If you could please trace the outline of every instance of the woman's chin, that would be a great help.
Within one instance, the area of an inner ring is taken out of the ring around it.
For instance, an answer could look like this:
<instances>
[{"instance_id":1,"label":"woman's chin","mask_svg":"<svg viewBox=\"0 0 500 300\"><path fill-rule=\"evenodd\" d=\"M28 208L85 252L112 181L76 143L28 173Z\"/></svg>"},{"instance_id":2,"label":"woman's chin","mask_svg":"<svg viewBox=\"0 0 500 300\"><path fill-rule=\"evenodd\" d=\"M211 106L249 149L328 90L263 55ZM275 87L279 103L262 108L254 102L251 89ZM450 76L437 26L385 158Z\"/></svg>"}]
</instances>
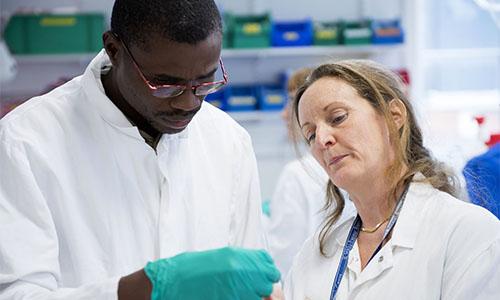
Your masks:
<instances>
[{"instance_id":1,"label":"woman's chin","mask_svg":"<svg viewBox=\"0 0 500 300\"><path fill-rule=\"evenodd\" d=\"M356 178L359 178L359 176L355 176L355 174L353 174L346 169L341 169L343 170L338 170L335 172L330 172L329 176L331 181L333 182L335 186L339 187L339 188L347 191L352 186L355 181Z\"/></svg>"}]
</instances>

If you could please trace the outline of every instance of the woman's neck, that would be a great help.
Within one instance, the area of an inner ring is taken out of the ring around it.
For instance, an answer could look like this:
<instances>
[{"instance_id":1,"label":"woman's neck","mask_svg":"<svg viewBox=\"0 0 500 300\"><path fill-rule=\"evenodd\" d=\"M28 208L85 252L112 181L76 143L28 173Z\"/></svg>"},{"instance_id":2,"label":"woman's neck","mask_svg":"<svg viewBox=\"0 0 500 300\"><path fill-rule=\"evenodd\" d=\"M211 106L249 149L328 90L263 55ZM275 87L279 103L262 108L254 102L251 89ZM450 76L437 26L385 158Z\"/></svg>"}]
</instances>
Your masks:
<instances>
[{"instance_id":1,"label":"woman's neck","mask_svg":"<svg viewBox=\"0 0 500 300\"><path fill-rule=\"evenodd\" d=\"M364 184L358 188L354 189L348 190L350 198L353 202L361 219L363 228L373 228L381 222L387 219L393 211L396 203L390 190L387 183L380 179L368 184Z\"/></svg>"}]
</instances>

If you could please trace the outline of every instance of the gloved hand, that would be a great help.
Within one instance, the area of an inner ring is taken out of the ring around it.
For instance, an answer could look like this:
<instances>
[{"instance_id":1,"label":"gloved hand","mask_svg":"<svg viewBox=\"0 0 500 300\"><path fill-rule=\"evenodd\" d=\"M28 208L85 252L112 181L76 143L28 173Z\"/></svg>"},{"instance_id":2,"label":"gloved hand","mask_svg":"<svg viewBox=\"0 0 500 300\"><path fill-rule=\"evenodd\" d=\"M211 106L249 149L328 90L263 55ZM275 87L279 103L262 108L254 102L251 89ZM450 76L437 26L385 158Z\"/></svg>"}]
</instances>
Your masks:
<instances>
[{"instance_id":1,"label":"gloved hand","mask_svg":"<svg viewBox=\"0 0 500 300\"><path fill-rule=\"evenodd\" d=\"M163 259L148 263L144 269L153 286L151 300L175 300L179 299L186 300L196 299L211 300L258 300L271 294L273 288L272 284L280 280L280 274L268 253L263 250L248 250L240 248L225 247L220 249L198 252L188 252L180 254L171 258Z\"/></svg>"}]
</instances>

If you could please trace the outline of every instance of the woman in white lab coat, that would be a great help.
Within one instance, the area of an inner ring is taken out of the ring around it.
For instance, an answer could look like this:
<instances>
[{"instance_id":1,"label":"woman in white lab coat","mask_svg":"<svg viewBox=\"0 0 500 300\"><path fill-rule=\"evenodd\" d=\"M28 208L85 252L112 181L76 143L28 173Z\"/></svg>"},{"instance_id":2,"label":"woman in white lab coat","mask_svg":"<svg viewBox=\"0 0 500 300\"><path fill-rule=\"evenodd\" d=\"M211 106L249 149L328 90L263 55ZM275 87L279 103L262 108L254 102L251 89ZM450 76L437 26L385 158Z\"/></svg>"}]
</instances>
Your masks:
<instances>
[{"instance_id":1,"label":"woman in white lab coat","mask_svg":"<svg viewBox=\"0 0 500 300\"><path fill-rule=\"evenodd\" d=\"M285 299L500 299L500 222L491 213L480 207L460 201L453 196L458 192L453 175L446 167L434 159L423 145L423 138L412 108L398 77L380 65L368 61L352 60L322 65L314 70L306 82L299 90L292 106L295 120L313 155L329 176L327 205L335 208L326 218L320 231L307 241L297 256L285 284ZM346 190L356 209L354 213L340 218L345 201L338 189Z\"/></svg>"}]
</instances>

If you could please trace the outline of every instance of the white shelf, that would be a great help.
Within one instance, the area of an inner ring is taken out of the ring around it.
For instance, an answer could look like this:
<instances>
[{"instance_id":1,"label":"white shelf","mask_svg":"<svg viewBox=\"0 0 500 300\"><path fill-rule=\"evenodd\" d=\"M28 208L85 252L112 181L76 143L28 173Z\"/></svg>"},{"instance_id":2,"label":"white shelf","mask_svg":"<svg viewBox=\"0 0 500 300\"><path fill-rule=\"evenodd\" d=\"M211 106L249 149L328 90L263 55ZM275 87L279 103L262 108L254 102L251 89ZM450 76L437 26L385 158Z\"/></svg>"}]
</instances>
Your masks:
<instances>
[{"instance_id":1,"label":"white shelf","mask_svg":"<svg viewBox=\"0 0 500 300\"><path fill-rule=\"evenodd\" d=\"M238 122L245 123L251 122L274 121L278 121L282 122L281 117L281 110L267 111L259 111L257 110L255 111L230 112L232 111L227 112L232 118Z\"/></svg>"},{"instance_id":2,"label":"white shelf","mask_svg":"<svg viewBox=\"0 0 500 300\"><path fill-rule=\"evenodd\" d=\"M69 63L87 63L91 61L97 53L83 53L81 54L59 54L37 55L15 55L14 58L18 64L36 64Z\"/></svg>"},{"instance_id":3,"label":"white shelf","mask_svg":"<svg viewBox=\"0 0 500 300\"><path fill-rule=\"evenodd\" d=\"M398 51L405 47L401 44L393 44L389 45L345 45L323 46L287 47L260 48L256 49L222 49L222 57L226 59L237 58L262 58L291 57L323 56L347 54L355 56L376 54L381 53L387 53L387 51ZM36 55L15 55L14 58L20 64L34 64L57 63L87 63L92 60L96 53L82 53L80 54L58 54Z\"/></svg>"},{"instance_id":4,"label":"white shelf","mask_svg":"<svg viewBox=\"0 0 500 300\"><path fill-rule=\"evenodd\" d=\"M222 54L222 58L264 58L305 56L325 56L339 54L366 55L370 55L380 53L385 53L388 51L400 51L405 46L402 44L392 44L390 45L345 45L323 46L290 47L277 47L269 48L247 49L223 49Z\"/></svg>"}]
</instances>

